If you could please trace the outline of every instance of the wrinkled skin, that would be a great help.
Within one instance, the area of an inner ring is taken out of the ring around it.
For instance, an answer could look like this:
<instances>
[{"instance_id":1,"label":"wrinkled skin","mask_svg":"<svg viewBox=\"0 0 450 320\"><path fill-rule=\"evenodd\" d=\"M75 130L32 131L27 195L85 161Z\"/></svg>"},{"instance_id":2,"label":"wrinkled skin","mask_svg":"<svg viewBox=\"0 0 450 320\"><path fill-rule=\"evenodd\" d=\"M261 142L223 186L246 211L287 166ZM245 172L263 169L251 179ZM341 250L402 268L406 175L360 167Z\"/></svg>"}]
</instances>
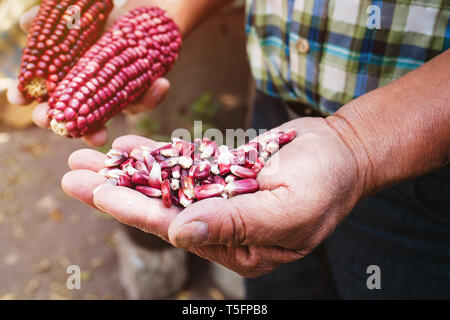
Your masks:
<instances>
[{"instance_id":1,"label":"wrinkled skin","mask_svg":"<svg viewBox=\"0 0 450 320\"><path fill-rule=\"evenodd\" d=\"M281 265L302 258L322 242L346 216L362 196L363 183L357 161L351 151L325 119L303 118L284 124L279 130L296 129L298 134L296 139L285 146L269 160L258 176L261 191L228 199L218 198L207 199L196 203L183 210L174 207L166 209L160 199L149 198L131 189L108 185L105 178L95 173L102 168L105 155L92 150L79 150L72 154L69 160L71 171L63 177L62 186L66 193L115 217L119 221L157 235L176 246L184 248L204 258L218 263L247 277L255 277L269 272ZM114 141L113 147L126 151L142 145L157 147L157 142L136 136L123 136Z\"/></svg>"}]
</instances>

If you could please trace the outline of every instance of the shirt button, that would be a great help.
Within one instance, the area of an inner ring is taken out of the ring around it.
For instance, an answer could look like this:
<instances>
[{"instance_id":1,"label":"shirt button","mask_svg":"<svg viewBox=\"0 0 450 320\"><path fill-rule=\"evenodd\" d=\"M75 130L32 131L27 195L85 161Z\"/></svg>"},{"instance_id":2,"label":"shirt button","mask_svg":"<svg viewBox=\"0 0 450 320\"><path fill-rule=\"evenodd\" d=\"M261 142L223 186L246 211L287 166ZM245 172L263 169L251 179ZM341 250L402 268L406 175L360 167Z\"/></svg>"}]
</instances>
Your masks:
<instances>
[{"instance_id":1,"label":"shirt button","mask_svg":"<svg viewBox=\"0 0 450 320\"><path fill-rule=\"evenodd\" d=\"M304 54L308 52L309 52L310 46L308 40L304 39L305 38L300 38L297 43L296 45L298 52Z\"/></svg>"}]
</instances>

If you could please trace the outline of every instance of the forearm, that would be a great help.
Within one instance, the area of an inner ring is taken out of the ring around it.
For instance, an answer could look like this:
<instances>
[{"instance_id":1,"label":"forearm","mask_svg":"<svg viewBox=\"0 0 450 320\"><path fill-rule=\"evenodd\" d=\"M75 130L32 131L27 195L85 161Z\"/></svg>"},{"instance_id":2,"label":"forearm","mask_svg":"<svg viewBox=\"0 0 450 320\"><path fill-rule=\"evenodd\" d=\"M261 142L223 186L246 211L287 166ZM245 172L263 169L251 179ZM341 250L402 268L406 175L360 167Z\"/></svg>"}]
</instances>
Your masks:
<instances>
[{"instance_id":1,"label":"forearm","mask_svg":"<svg viewBox=\"0 0 450 320\"><path fill-rule=\"evenodd\" d=\"M134 8L142 6L154 5L166 10L178 25L181 31L184 36L190 32L204 20L227 3L231 3L231 0L134 0L127 2L122 11L126 12Z\"/></svg>"},{"instance_id":2,"label":"forearm","mask_svg":"<svg viewBox=\"0 0 450 320\"><path fill-rule=\"evenodd\" d=\"M366 196L374 193L388 186L398 182L420 176L444 166L449 163L450 140L450 49L418 69L409 73L395 82L364 95L341 108L336 114L327 118L328 123L338 131L340 135L352 151L359 165L362 195Z\"/></svg>"}]
</instances>

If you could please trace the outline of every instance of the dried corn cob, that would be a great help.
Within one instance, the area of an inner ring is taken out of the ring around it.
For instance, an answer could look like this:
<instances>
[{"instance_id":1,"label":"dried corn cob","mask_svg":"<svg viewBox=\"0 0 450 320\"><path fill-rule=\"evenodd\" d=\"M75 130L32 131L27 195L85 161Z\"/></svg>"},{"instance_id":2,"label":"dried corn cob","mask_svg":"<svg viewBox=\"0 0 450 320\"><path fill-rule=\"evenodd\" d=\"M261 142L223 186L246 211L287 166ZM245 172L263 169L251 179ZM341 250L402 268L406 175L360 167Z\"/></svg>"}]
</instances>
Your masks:
<instances>
[{"instance_id":1,"label":"dried corn cob","mask_svg":"<svg viewBox=\"0 0 450 320\"><path fill-rule=\"evenodd\" d=\"M39 11L31 26L26 46L23 53L19 77L19 90L29 99L35 99L40 102L47 100L49 95L77 61L77 57L81 57L100 36L107 18L113 7L113 0L98 1L92 0L42 0ZM71 20L75 20L73 26Z\"/></svg>"},{"instance_id":2,"label":"dried corn cob","mask_svg":"<svg viewBox=\"0 0 450 320\"><path fill-rule=\"evenodd\" d=\"M95 44L90 49L59 84L49 99L50 108L48 113L53 131L61 135L69 137L79 137L94 131L130 104L142 96L156 79L167 73L177 58L181 43L181 36L177 26L165 11L153 6L135 9L118 20L112 28Z\"/></svg>"}]
</instances>

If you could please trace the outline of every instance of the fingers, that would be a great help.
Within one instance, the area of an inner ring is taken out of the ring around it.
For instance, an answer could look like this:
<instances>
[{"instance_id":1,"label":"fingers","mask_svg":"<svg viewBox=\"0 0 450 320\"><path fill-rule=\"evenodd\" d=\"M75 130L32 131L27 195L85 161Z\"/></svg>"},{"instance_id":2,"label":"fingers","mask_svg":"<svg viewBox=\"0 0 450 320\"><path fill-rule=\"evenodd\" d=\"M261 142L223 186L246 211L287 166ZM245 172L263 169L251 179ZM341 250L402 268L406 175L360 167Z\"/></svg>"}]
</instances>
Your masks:
<instances>
[{"instance_id":1,"label":"fingers","mask_svg":"<svg viewBox=\"0 0 450 320\"><path fill-rule=\"evenodd\" d=\"M39 6L37 5L33 7L24 14L21 17L19 23L20 27L24 32L28 33L29 30L32 24L33 19L35 18L39 10Z\"/></svg>"},{"instance_id":2,"label":"fingers","mask_svg":"<svg viewBox=\"0 0 450 320\"><path fill-rule=\"evenodd\" d=\"M272 191L265 190L252 194L241 195L230 199L213 198L200 201L188 207L175 218L169 228L169 237L172 244L183 248L216 244L221 244L230 246L243 245L272 245L278 242L280 236L287 227L289 220L282 216L277 216L278 212L283 212L281 199L286 196L284 188L280 188Z\"/></svg>"},{"instance_id":3,"label":"fingers","mask_svg":"<svg viewBox=\"0 0 450 320\"><path fill-rule=\"evenodd\" d=\"M163 202L158 198L150 198L132 189L121 187L106 187L95 190L94 199L94 204L101 210L110 214L119 221L126 224L156 235L168 241L168 235L167 231L172 220L180 210L174 207L168 208L164 207Z\"/></svg>"},{"instance_id":4,"label":"fingers","mask_svg":"<svg viewBox=\"0 0 450 320\"><path fill-rule=\"evenodd\" d=\"M79 200L92 207L94 207L93 196L93 190L98 186L103 183L107 180L106 178L89 170L73 170L64 175L61 184L63 189L68 195L73 197Z\"/></svg>"},{"instance_id":5,"label":"fingers","mask_svg":"<svg viewBox=\"0 0 450 320\"><path fill-rule=\"evenodd\" d=\"M90 134L83 136L83 141L84 141L89 145L93 147L101 146L107 143L108 141L108 135L107 130L105 126L102 126L101 128L94 132Z\"/></svg>"},{"instance_id":6,"label":"fingers","mask_svg":"<svg viewBox=\"0 0 450 320\"><path fill-rule=\"evenodd\" d=\"M111 148L123 150L124 151L129 152L133 149L142 146L146 146L155 149L163 145L167 144L168 143L161 142L157 142L140 136L132 135L128 135L117 138L113 143Z\"/></svg>"},{"instance_id":7,"label":"fingers","mask_svg":"<svg viewBox=\"0 0 450 320\"><path fill-rule=\"evenodd\" d=\"M167 79L163 78L158 78L152 85L145 95L140 100L137 104L132 105L126 108L124 111L126 113L136 114L144 111L154 109L166 96L170 89L170 83Z\"/></svg>"},{"instance_id":8,"label":"fingers","mask_svg":"<svg viewBox=\"0 0 450 320\"><path fill-rule=\"evenodd\" d=\"M75 151L71 154L68 160L68 164L71 170L83 169L92 171L97 172L104 167L104 162L106 158L105 154L91 149L83 149Z\"/></svg>"},{"instance_id":9,"label":"fingers","mask_svg":"<svg viewBox=\"0 0 450 320\"><path fill-rule=\"evenodd\" d=\"M18 86L18 82L14 81L9 87L7 91L7 98L9 102L13 105L19 106L23 106L27 105L31 103L31 101L27 100L21 92L19 91Z\"/></svg>"}]
</instances>

